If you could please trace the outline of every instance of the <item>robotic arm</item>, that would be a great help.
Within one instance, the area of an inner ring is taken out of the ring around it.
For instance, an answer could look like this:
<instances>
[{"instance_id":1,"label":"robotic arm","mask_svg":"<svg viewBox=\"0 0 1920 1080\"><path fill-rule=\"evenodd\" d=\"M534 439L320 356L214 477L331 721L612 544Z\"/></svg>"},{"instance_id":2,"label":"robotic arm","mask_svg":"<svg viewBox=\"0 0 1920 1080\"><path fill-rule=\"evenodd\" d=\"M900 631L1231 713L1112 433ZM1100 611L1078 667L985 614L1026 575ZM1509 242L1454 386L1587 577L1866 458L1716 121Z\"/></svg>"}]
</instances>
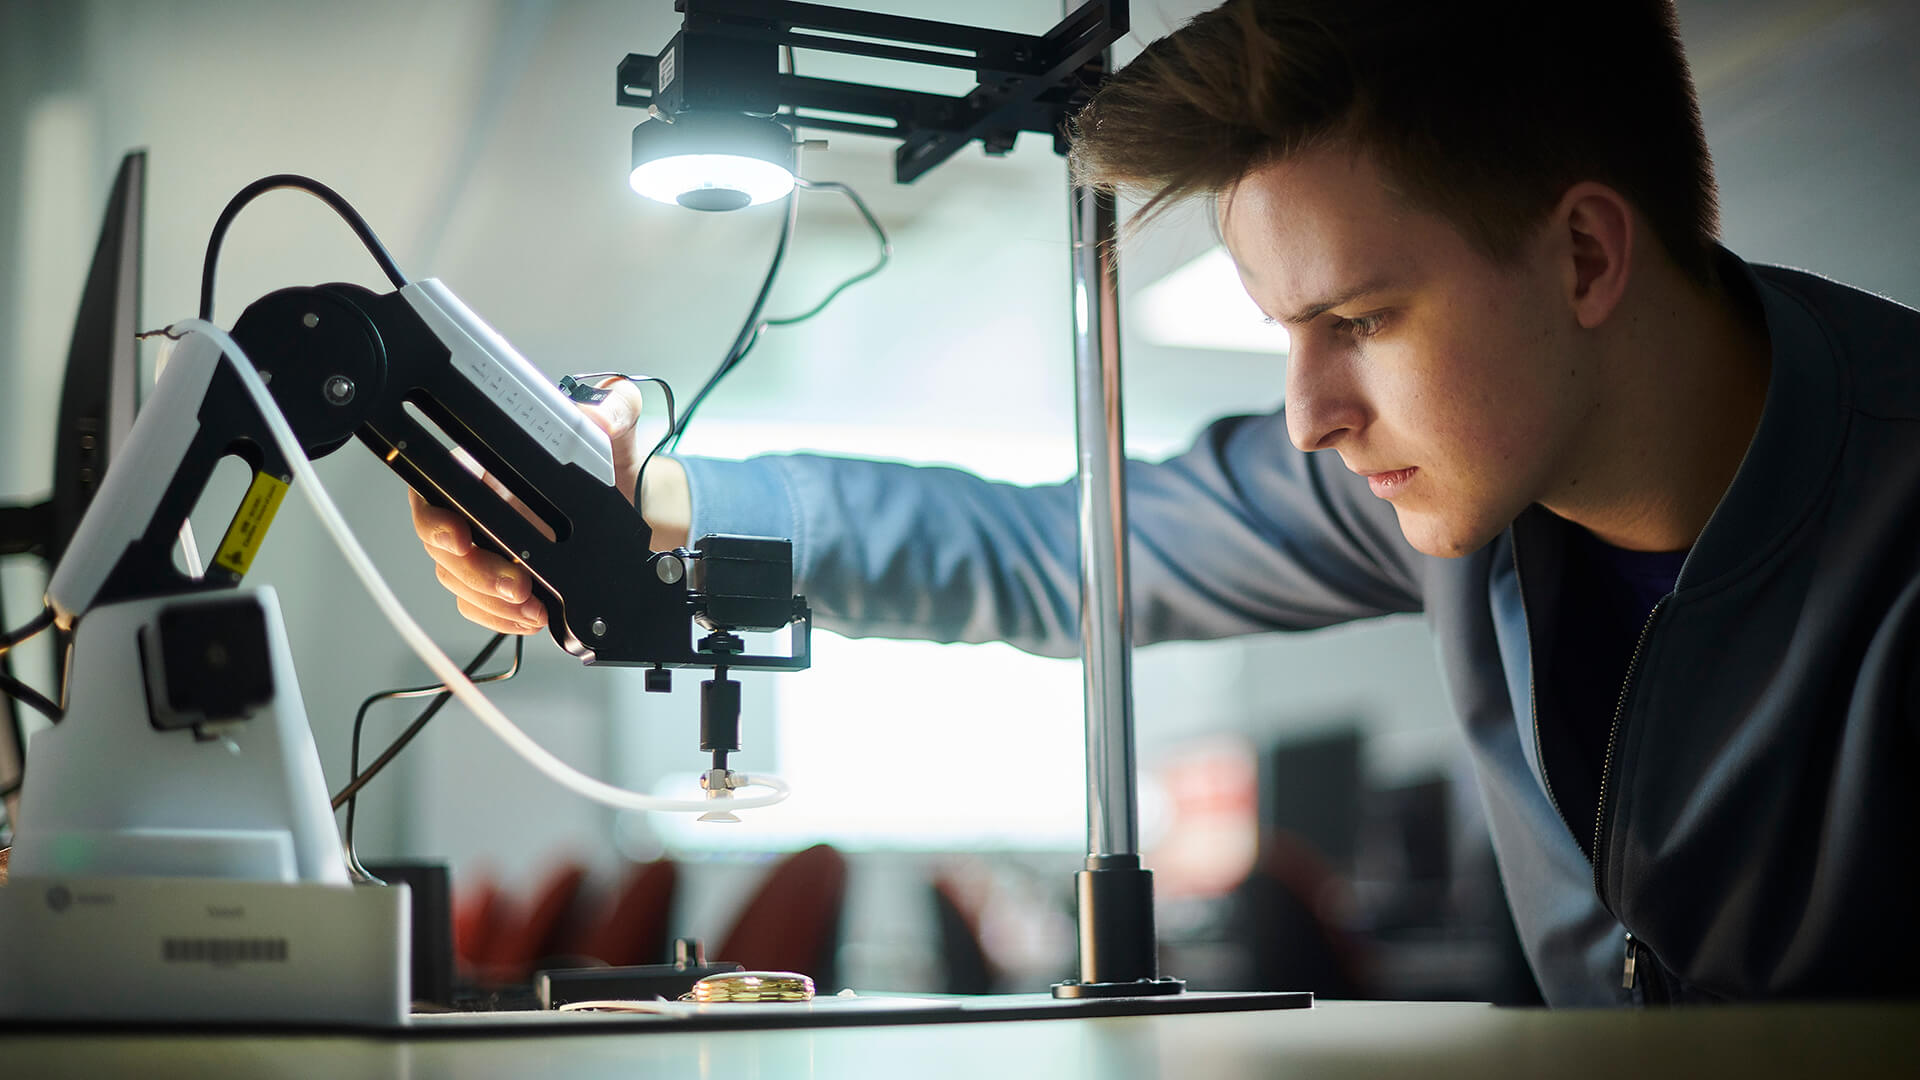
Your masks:
<instances>
[{"instance_id":1,"label":"robotic arm","mask_svg":"<svg viewBox=\"0 0 1920 1080\"><path fill-rule=\"evenodd\" d=\"M430 502L455 509L471 522L476 540L525 566L551 615L550 631L560 646L589 664L648 665L647 689L670 690L670 667L711 668L717 674L703 686L703 746L724 781L728 753L738 748L738 685L726 677L730 668L798 670L809 664L810 614L804 598L792 595L791 542L781 539L713 535L670 553L651 551L651 530L615 485L608 439L563 394L439 281L428 278L383 294L346 284L285 289L249 305L231 332L261 374L309 458L325 456L355 437ZM133 449L111 473L49 587L48 600L63 627L101 604L232 587L241 581L293 476L245 388L211 343L197 336L177 353L130 439ZM204 577L188 577L172 566L170 547L220 459L238 454L255 476ZM788 655L747 654L738 632L775 630L794 625ZM521 503L516 508L474 470L474 463Z\"/></svg>"}]
</instances>

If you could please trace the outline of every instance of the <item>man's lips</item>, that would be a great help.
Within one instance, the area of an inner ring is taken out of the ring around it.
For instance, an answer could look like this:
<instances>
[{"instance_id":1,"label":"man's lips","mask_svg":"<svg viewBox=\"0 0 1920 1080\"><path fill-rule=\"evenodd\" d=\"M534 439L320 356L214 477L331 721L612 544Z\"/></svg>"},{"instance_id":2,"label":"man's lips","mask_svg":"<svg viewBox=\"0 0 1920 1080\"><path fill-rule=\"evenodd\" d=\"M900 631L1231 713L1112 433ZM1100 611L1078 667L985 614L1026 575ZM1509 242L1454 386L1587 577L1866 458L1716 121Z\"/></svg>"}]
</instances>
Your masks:
<instances>
[{"instance_id":1,"label":"man's lips","mask_svg":"<svg viewBox=\"0 0 1920 1080\"><path fill-rule=\"evenodd\" d=\"M1395 470L1371 472L1363 472L1373 493L1377 496L1390 499L1403 490L1418 471L1418 467L1407 467Z\"/></svg>"}]
</instances>

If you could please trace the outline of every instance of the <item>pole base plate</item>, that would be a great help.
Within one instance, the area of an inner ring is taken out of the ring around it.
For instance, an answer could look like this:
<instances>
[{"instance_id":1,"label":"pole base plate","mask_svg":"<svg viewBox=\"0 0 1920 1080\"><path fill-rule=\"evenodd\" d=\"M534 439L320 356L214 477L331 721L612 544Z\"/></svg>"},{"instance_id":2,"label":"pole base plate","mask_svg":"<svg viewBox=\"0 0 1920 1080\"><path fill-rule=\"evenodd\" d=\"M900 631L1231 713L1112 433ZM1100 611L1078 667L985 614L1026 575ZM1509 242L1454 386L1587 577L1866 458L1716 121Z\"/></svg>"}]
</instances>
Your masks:
<instances>
[{"instance_id":1,"label":"pole base plate","mask_svg":"<svg viewBox=\"0 0 1920 1080\"><path fill-rule=\"evenodd\" d=\"M1052 985L1052 996L1059 999L1072 999L1174 995L1185 992L1185 982L1181 979L1166 976L1150 979L1115 982L1085 982L1070 980Z\"/></svg>"}]
</instances>

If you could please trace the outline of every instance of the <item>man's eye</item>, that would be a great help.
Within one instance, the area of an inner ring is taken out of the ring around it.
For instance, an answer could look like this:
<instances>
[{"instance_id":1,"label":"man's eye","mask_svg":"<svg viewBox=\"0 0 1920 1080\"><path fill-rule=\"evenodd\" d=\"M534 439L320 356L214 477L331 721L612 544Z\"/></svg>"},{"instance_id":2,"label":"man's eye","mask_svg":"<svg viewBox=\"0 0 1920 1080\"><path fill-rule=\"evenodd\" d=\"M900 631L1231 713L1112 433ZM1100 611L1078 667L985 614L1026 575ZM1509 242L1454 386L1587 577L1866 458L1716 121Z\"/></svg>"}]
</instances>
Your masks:
<instances>
[{"instance_id":1,"label":"man's eye","mask_svg":"<svg viewBox=\"0 0 1920 1080\"><path fill-rule=\"evenodd\" d=\"M1377 313L1349 318L1334 316L1333 329L1337 332L1350 334L1357 337L1368 337L1378 332L1384 324L1385 315Z\"/></svg>"}]
</instances>

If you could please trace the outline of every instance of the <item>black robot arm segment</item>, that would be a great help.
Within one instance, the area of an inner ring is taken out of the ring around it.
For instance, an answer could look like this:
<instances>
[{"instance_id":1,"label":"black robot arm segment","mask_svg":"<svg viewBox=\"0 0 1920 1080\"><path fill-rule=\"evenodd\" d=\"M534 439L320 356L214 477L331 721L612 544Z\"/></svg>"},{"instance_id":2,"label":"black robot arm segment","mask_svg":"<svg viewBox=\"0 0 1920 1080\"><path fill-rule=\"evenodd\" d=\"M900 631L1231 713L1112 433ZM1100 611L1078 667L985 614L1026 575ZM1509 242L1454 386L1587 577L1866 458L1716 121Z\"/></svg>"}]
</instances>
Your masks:
<instances>
[{"instance_id":1,"label":"black robot arm segment","mask_svg":"<svg viewBox=\"0 0 1920 1080\"><path fill-rule=\"evenodd\" d=\"M650 527L615 485L607 439L572 403L437 281L425 280L382 295L350 284L288 289L262 298L245 311L232 334L276 390L298 372L301 408L328 418L307 420L318 442L356 437L430 503L455 510L471 523L476 541L525 567L549 613L551 634L564 649L592 664L795 670L809 666L810 613L803 598L792 595L791 544L783 539L707 537L678 552L652 552ZM772 630L794 625L790 655L732 653L720 631ZM717 632L696 639L699 626Z\"/></svg>"},{"instance_id":2,"label":"black robot arm segment","mask_svg":"<svg viewBox=\"0 0 1920 1080\"><path fill-rule=\"evenodd\" d=\"M154 596L180 594L230 587L241 582L292 479L292 470L243 383L214 347L179 349L147 410L136 421L125 460L110 472L50 583L47 597L65 626L97 605ZM192 576L175 567L171 551L220 463L230 455L244 462L252 473L251 481L203 576ZM306 455L320 458L341 446L352 429L309 403L323 394L312 363L288 363L266 374L270 389ZM378 380L378 345L363 324L336 318L308 344L310 351L342 358L334 368Z\"/></svg>"}]
</instances>

